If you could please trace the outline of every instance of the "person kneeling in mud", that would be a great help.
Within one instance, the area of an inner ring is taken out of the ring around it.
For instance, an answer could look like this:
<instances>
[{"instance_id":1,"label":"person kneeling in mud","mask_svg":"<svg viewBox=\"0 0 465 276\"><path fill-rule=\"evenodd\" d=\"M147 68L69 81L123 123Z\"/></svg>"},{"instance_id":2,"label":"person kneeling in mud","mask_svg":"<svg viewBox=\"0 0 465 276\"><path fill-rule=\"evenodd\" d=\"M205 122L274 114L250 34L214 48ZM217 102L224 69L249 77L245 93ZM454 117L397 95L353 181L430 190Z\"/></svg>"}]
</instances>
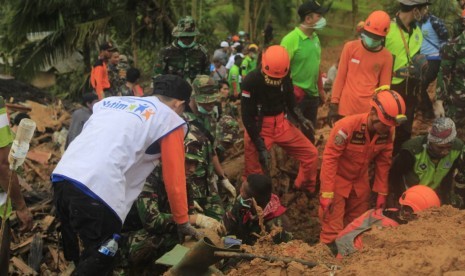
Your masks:
<instances>
[{"instance_id":1,"label":"person kneeling in mud","mask_svg":"<svg viewBox=\"0 0 465 276\"><path fill-rule=\"evenodd\" d=\"M250 174L245 181L241 184L240 194L231 210L224 215L223 219L228 235L233 235L242 240L243 244L251 245L255 243L258 237L262 234L262 230L269 232L273 231L277 227L281 227L280 232L273 236L273 241L277 244L282 242L286 242L292 239L292 234L286 231L289 224L287 216L285 214L286 208L281 204L278 196L272 193L272 182L269 176L257 174ZM263 216L263 230L260 225L260 216Z\"/></svg>"},{"instance_id":2,"label":"person kneeling in mud","mask_svg":"<svg viewBox=\"0 0 465 276\"><path fill-rule=\"evenodd\" d=\"M371 209L366 212L348 225L343 231L339 233L335 241L328 246L338 258L349 255L363 248L362 240L363 238L362 234L375 226L382 227L396 227L402 224L406 224L410 221L415 220L418 212L433 207L439 207L441 203L439 198L434 190L427 186L421 185L416 185L406 190L399 199L400 209L389 208L387 209Z\"/></svg>"},{"instance_id":3,"label":"person kneeling in mud","mask_svg":"<svg viewBox=\"0 0 465 276\"><path fill-rule=\"evenodd\" d=\"M134 203L123 228L123 241L121 247L121 254L122 260L119 266L119 271L129 272L134 273L146 271L153 271L153 265L156 259L172 249L175 245L181 242L177 233L176 225L171 214L169 203L164 185L159 176L160 171L154 170L147 179L142 192ZM205 234L205 229L208 229L222 236L226 231L222 223L213 218L200 214L193 214L189 211L189 223L195 227L200 228L200 232ZM194 172L197 164L191 152L196 144L188 143L186 146L186 169L188 198L189 204L192 205L192 183L190 177Z\"/></svg>"}]
</instances>

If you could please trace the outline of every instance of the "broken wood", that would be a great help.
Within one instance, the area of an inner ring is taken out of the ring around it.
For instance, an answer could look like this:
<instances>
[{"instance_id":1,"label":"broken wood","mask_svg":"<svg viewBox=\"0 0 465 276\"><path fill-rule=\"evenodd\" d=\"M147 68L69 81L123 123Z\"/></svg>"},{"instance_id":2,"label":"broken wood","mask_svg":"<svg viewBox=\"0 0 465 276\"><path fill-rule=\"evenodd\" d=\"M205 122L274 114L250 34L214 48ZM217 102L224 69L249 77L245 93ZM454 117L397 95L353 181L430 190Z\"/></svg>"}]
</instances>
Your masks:
<instances>
[{"instance_id":1,"label":"broken wood","mask_svg":"<svg viewBox=\"0 0 465 276\"><path fill-rule=\"evenodd\" d=\"M13 257L11 260L14 266L19 269L22 273L22 275L37 275L39 274L30 267L23 261L20 259L16 257Z\"/></svg>"},{"instance_id":2,"label":"broken wood","mask_svg":"<svg viewBox=\"0 0 465 276\"><path fill-rule=\"evenodd\" d=\"M31 111L32 109L29 107L18 104L16 104L6 103L5 105L8 110L8 111L12 111L27 112Z\"/></svg>"},{"instance_id":3,"label":"broken wood","mask_svg":"<svg viewBox=\"0 0 465 276\"><path fill-rule=\"evenodd\" d=\"M51 158L52 154L51 152L41 151L42 150L33 149L27 153L27 158L30 160L32 160L44 165L48 164L49 159Z\"/></svg>"},{"instance_id":4,"label":"broken wood","mask_svg":"<svg viewBox=\"0 0 465 276\"><path fill-rule=\"evenodd\" d=\"M33 236L29 237L25 240L19 244L11 246L10 248L12 251L16 251L28 245L32 242L33 238Z\"/></svg>"},{"instance_id":5,"label":"broken wood","mask_svg":"<svg viewBox=\"0 0 465 276\"><path fill-rule=\"evenodd\" d=\"M26 159L25 162L25 164L35 172L43 181L49 181L49 176L44 174L41 170L30 161Z\"/></svg>"},{"instance_id":6,"label":"broken wood","mask_svg":"<svg viewBox=\"0 0 465 276\"><path fill-rule=\"evenodd\" d=\"M48 231L49 228L54 221L55 219L55 217L50 215L47 215L45 218L44 217L40 223L41 227L44 231Z\"/></svg>"}]
</instances>

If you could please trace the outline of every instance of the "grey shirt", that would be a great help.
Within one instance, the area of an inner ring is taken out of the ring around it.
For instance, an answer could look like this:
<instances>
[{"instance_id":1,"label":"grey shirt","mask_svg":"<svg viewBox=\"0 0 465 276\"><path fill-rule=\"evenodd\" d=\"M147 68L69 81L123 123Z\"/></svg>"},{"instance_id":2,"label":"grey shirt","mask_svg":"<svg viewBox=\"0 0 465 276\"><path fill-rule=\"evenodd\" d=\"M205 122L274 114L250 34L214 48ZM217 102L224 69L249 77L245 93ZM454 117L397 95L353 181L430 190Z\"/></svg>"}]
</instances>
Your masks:
<instances>
[{"instance_id":1,"label":"grey shirt","mask_svg":"<svg viewBox=\"0 0 465 276\"><path fill-rule=\"evenodd\" d=\"M69 145L81 132L85 123L89 118L92 114L92 112L89 108L85 107L83 107L73 112L70 126L65 146L65 150Z\"/></svg>"}]
</instances>

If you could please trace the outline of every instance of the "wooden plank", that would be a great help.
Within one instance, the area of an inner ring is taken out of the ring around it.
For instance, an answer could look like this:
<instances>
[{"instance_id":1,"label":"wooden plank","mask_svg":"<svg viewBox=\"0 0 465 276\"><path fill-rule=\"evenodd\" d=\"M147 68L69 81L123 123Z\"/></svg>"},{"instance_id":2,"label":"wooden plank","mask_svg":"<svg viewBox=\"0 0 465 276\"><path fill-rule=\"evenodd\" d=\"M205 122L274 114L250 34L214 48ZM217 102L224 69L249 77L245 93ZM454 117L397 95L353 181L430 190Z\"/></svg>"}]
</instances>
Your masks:
<instances>
[{"instance_id":1,"label":"wooden plank","mask_svg":"<svg viewBox=\"0 0 465 276\"><path fill-rule=\"evenodd\" d=\"M45 218L44 217L40 223L41 227L44 231L47 231L52 223L54 222L55 218L54 216L48 215Z\"/></svg>"},{"instance_id":2,"label":"wooden plank","mask_svg":"<svg viewBox=\"0 0 465 276\"><path fill-rule=\"evenodd\" d=\"M28 112L32 110L30 107L24 106L19 104L15 104L7 103L5 105L8 110L9 111L13 111Z\"/></svg>"},{"instance_id":3,"label":"wooden plank","mask_svg":"<svg viewBox=\"0 0 465 276\"><path fill-rule=\"evenodd\" d=\"M25 164L29 167L34 170L34 171L41 179L45 181L49 181L49 176L44 174L39 168L30 161L26 159L25 162Z\"/></svg>"},{"instance_id":4,"label":"wooden plank","mask_svg":"<svg viewBox=\"0 0 465 276\"><path fill-rule=\"evenodd\" d=\"M54 264L54 265L53 269L57 269L58 265L58 250L50 245L48 245L48 249L52 257Z\"/></svg>"},{"instance_id":5,"label":"wooden plank","mask_svg":"<svg viewBox=\"0 0 465 276\"><path fill-rule=\"evenodd\" d=\"M48 164L48 160L51 158L52 154L51 152L43 151L35 149L33 149L27 153L27 158L29 159L45 165Z\"/></svg>"},{"instance_id":6,"label":"wooden plank","mask_svg":"<svg viewBox=\"0 0 465 276\"><path fill-rule=\"evenodd\" d=\"M20 186L24 189L29 192L33 191L32 187L27 183L25 179L18 175L18 178Z\"/></svg>"},{"instance_id":7,"label":"wooden plank","mask_svg":"<svg viewBox=\"0 0 465 276\"><path fill-rule=\"evenodd\" d=\"M32 236L28 238L21 243L19 244L15 244L12 246L10 246L10 249L13 251L15 251L30 244L32 242L33 238L33 236Z\"/></svg>"},{"instance_id":8,"label":"wooden plank","mask_svg":"<svg viewBox=\"0 0 465 276\"><path fill-rule=\"evenodd\" d=\"M22 275L37 275L39 274L35 271L20 259L16 257L13 257L11 260L14 266L22 272Z\"/></svg>"}]
</instances>

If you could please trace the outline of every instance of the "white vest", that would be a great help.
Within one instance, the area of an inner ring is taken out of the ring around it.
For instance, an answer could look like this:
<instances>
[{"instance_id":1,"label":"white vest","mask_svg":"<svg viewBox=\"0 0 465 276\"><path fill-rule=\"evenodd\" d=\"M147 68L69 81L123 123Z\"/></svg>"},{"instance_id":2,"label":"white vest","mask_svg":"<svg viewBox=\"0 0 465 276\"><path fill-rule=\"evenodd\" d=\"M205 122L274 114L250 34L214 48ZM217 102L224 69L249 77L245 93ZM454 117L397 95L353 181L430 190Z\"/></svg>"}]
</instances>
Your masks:
<instances>
[{"instance_id":1,"label":"white vest","mask_svg":"<svg viewBox=\"0 0 465 276\"><path fill-rule=\"evenodd\" d=\"M62 176L85 186L102 200L124 221L134 201L142 190L145 179L152 171L158 163L160 156L159 140L182 125L187 133L186 122L172 110L155 97L108 97L93 105L93 114L84 126L83 131L71 143L53 172L53 176ZM149 152L145 152L150 148Z\"/></svg>"}]
</instances>

